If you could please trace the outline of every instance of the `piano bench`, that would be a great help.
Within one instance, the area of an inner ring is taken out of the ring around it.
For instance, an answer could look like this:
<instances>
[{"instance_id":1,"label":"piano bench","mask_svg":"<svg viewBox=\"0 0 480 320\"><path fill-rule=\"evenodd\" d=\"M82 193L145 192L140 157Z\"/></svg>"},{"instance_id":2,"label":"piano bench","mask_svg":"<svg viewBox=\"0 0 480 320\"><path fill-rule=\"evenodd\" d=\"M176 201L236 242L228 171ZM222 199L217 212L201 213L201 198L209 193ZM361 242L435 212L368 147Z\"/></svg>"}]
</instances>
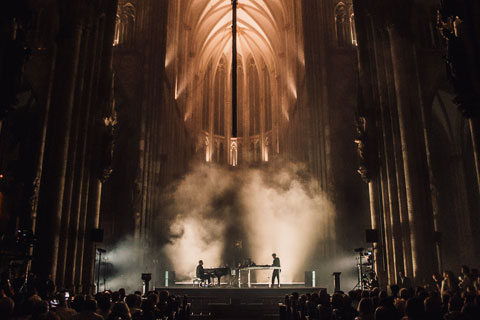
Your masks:
<instances>
[{"instance_id":1,"label":"piano bench","mask_svg":"<svg viewBox=\"0 0 480 320\"><path fill-rule=\"evenodd\" d=\"M196 286L201 287L205 284L206 280L203 280L199 278L193 278L193 284L194 288Z\"/></svg>"}]
</instances>

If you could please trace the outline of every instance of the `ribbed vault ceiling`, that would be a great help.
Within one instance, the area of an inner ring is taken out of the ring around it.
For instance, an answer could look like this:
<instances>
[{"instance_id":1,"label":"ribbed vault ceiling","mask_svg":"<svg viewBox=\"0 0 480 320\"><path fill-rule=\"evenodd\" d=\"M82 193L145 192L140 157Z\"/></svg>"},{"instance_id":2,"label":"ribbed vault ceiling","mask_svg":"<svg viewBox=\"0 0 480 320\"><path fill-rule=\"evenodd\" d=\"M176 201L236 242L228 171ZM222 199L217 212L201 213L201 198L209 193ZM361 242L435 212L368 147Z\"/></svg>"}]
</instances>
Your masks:
<instances>
[{"instance_id":1,"label":"ribbed vault ceiling","mask_svg":"<svg viewBox=\"0 0 480 320\"><path fill-rule=\"evenodd\" d=\"M237 49L242 59L247 59L251 54L257 65L263 60L271 71L276 70L276 56L284 51L281 36L286 26L286 9L284 0L238 0L237 22L238 26ZM232 21L232 7L231 0L195 0L188 2L184 23L191 30L189 42L190 46L189 51L194 53L197 65L202 71L212 61L214 68L223 55L230 61L232 37L231 29Z\"/></svg>"}]
</instances>

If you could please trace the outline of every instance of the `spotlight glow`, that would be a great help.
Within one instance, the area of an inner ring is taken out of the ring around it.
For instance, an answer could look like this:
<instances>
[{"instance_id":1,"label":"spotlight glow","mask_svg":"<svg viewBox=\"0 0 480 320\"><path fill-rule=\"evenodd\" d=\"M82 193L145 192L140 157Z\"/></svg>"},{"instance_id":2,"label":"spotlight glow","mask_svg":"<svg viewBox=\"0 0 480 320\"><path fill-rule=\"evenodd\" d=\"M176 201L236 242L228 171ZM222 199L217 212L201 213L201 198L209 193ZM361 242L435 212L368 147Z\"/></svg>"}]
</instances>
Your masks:
<instances>
[{"instance_id":1,"label":"spotlight glow","mask_svg":"<svg viewBox=\"0 0 480 320\"><path fill-rule=\"evenodd\" d=\"M184 277L191 278L195 277L195 268L200 258L206 262L205 268L220 266L222 261L221 256L224 244L222 240L222 235L224 231L224 227L221 222L216 219L204 219L203 217L195 216L184 218L180 215L175 221L170 230L178 239L174 240L172 244L166 247L166 252L169 257L174 257L172 261L175 267L176 273Z\"/></svg>"}]
</instances>

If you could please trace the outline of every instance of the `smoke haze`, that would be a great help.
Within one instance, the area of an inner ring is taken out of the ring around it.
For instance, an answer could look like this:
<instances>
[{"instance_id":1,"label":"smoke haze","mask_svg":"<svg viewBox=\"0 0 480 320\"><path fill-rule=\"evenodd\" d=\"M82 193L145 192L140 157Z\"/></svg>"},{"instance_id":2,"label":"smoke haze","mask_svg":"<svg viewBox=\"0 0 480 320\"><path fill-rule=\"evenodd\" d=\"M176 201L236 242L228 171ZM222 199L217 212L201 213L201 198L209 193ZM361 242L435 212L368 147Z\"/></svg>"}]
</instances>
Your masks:
<instances>
[{"instance_id":1,"label":"smoke haze","mask_svg":"<svg viewBox=\"0 0 480 320\"><path fill-rule=\"evenodd\" d=\"M242 262L246 258L250 258L257 264L271 264L273 251L280 257L282 267L281 282L303 282L305 270L316 270L322 287L330 283L332 271L341 271L352 279L342 278L349 285L354 282L354 258L351 254L343 255L336 251L336 241L334 231L335 219L333 206L314 180L310 178L302 166L293 163L279 162L256 168L228 168L205 163L192 166L192 170L176 183L164 194L165 202L162 212L157 214L153 229L158 231L157 238L152 241L160 246L149 252L131 240L121 243L108 256L120 275L110 283L113 289L122 286L130 288L127 283L133 283L131 289L138 289L140 273L148 271L155 273L159 270L175 270L177 280L191 280L195 275L195 267L201 258L207 267L232 266ZM271 271L256 272L256 282L270 281ZM132 258L138 262L156 258L157 263L143 263L141 271L138 265L132 265ZM129 274L135 274L134 281L126 280ZM112 257L128 255L130 260ZM138 252L138 257L130 255L132 251Z\"/></svg>"},{"instance_id":2,"label":"smoke haze","mask_svg":"<svg viewBox=\"0 0 480 320\"><path fill-rule=\"evenodd\" d=\"M302 167L291 163L281 163L253 169L231 169L206 164L198 165L180 181L168 197L169 201L168 211L173 220L170 226L171 241L166 247L166 251L178 278L191 278L194 274L196 264L200 259L204 260L206 267L213 267L227 264L231 266L248 257L258 264L272 264L271 254L275 252L280 257L282 265L282 281L302 281L306 264L320 243L325 242L331 243L334 238L333 229L333 210L332 206L316 185L315 181L309 179Z\"/></svg>"}]
</instances>

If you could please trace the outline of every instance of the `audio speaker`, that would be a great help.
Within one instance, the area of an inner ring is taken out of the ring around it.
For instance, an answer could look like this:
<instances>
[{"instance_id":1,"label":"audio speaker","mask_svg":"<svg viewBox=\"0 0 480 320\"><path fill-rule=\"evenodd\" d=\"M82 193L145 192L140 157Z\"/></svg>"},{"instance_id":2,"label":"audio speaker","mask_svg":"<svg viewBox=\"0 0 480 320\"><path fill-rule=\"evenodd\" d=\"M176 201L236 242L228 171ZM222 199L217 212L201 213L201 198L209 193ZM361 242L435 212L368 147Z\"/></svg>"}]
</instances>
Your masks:
<instances>
[{"instance_id":1,"label":"audio speaker","mask_svg":"<svg viewBox=\"0 0 480 320\"><path fill-rule=\"evenodd\" d=\"M366 242L369 243L374 243L378 242L379 238L379 234L377 229L367 229L365 230L366 238Z\"/></svg>"},{"instance_id":2,"label":"audio speaker","mask_svg":"<svg viewBox=\"0 0 480 320\"><path fill-rule=\"evenodd\" d=\"M171 287L175 286L176 276L175 271L160 271L160 276L159 278L161 287Z\"/></svg>"},{"instance_id":3,"label":"audio speaker","mask_svg":"<svg viewBox=\"0 0 480 320\"><path fill-rule=\"evenodd\" d=\"M305 287L317 287L316 271L305 271Z\"/></svg>"},{"instance_id":4,"label":"audio speaker","mask_svg":"<svg viewBox=\"0 0 480 320\"><path fill-rule=\"evenodd\" d=\"M99 243L103 242L104 230L99 228L97 229L92 229L91 231L90 238L91 236L91 241Z\"/></svg>"}]
</instances>

